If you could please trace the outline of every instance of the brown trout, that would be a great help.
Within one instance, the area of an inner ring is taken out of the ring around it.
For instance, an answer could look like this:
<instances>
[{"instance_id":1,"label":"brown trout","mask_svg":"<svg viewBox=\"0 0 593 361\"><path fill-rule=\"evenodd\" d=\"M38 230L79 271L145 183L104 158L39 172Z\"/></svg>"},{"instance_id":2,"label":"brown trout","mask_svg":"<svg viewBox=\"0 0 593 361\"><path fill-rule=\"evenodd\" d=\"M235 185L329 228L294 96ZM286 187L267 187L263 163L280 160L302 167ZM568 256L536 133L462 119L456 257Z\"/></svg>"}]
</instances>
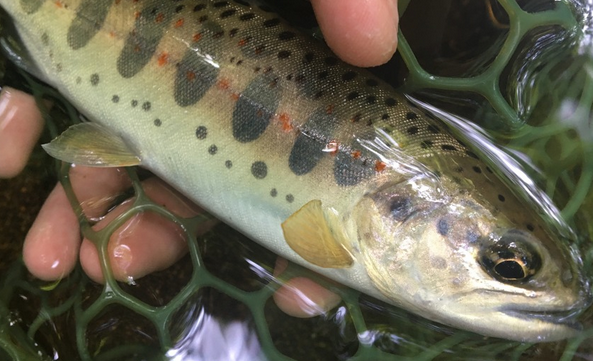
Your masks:
<instances>
[{"instance_id":1,"label":"brown trout","mask_svg":"<svg viewBox=\"0 0 593 361\"><path fill-rule=\"evenodd\" d=\"M588 301L588 285L580 271L579 258L527 203L520 200L475 153L453 137L439 119L415 106L389 86L363 70L345 65L323 45L294 30L266 7L239 0L0 0L17 29L20 43L28 52L30 71L60 91L93 122L73 127L45 148L57 158L82 165L103 166L143 165L218 217L280 255L363 292L436 321L485 335L523 341L552 341L575 335L580 327L575 318Z\"/></svg>"}]
</instances>

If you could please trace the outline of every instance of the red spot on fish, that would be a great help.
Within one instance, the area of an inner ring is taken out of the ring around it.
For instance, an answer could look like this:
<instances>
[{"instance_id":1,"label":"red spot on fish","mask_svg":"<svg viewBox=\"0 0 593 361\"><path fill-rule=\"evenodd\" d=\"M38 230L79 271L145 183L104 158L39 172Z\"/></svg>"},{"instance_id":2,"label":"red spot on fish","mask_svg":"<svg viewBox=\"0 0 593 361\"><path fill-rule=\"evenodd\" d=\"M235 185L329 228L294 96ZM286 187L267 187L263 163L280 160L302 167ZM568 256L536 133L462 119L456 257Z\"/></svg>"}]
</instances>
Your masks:
<instances>
[{"instance_id":1,"label":"red spot on fish","mask_svg":"<svg viewBox=\"0 0 593 361\"><path fill-rule=\"evenodd\" d=\"M155 20L157 23L161 23L164 19L164 14L162 13L158 13L155 19Z\"/></svg>"},{"instance_id":2,"label":"red spot on fish","mask_svg":"<svg viewBox=\"0 0 593 361\"><path fill-rule=\"evenodd\" d=\"M262 109L258 109L258 111L256 113L257 116L261 118L262 116L263 118L264 113Z\"/></svg>"},{"instance_id":3,"label":"red spot on fish","mask_svg":"<svg viewBox=\"0 0 593 361\"><path fill-rule=\"evenodd\" d=\"M193 40L194 42L198 42L202 37L202 34L201 33L197 33L193 35Z\"/></svg>"},{"instance_id":4,"label":"red spot on fish","mask_svg":"<svg viewBox=\"0 0 593 361\"><path fill-rule=\"evenodd\" d=\"M332 155L336 155L339 149L339 143L335 140L333 140L329 142L323 150L325 152L327 152L331 154Z\"/></svg>"},{"instance_id":5,"label":"red spot on fish","mask_svg":"<svg viewBox=\"0 0 593 361\"><path fill-rule=\"evenodd\" d=\"M167 52L162 52L159 56L157 62L158 62L158 66L162 66L161 67L167 64L168 63L168 59L169 55Z\"/></svg>"},{"instance_id":6,"label":"red spot on fish","mask_svg":"<svg viewBox=\"0 0 593 361\"><path fill-rule=\"evenodd\" d=\"M375 163L375 169L377 172L381 172L386 168L386 164L384 162L377 160Z\"/></svg>"},{"instance_id":7,"label":"red spot on fish","mask_svg":"<svg viewBox=\"0 0 593 361\"><path fill-rule=\"evenodd\" d=\"M139 11L137 11L134 13L134 17L136 20L140 18L141 14L141 12Z\"/></svg>"},{"instance_id":8,"label":"red spot on fish","mask_svg":"<svg viewBox=\"0 0 593 361\"><path fill-rule=\"evenodd\" d=\"M230 87L230 83L228 79L222 78L217 83L218 88L222 89L223 90L228 90Z\"/></svg>"},{"instance_id":9,"label":"red spot on fish","mask_svg":"<svg viewBox=\"0 0 593 361\"><path fill-rule=\"evenodd\" d=\"M55 4L58 8L62 8L63 7L63 3L60 1L56 1Z\"/></svg>"},{"instance_id":10,"label":"red spot on fish","mask_svg":"<svg viewBox=\"0 0 593 361\"><path fill-rule=\"evenodd\" d=\"M174 28L178 28L183 26L184 22L184 18L181 18L177 20L174 26L176 27Z\"/></svg>"},{"instance_id":11,"label":"red spot on fish","mask_svg":"<svg viewBox=\"0 0 593 361\"><path fill-rule=\"evenodd\" d=\"M137 53L139 53L141 50L140 46L138 45L137 44L134 48L134 51Z\"/></svg>"},{"instance_id":12,"label":"red spot on fish","mask_svg":"<svg viewBox=\"0 0 593 361\"><path fill-rule=\"evenodd\" d=\"M243 47L241 46L245 46L248 42L248 39L242 39L238 42L238 46Z\"/></svg>"},{"instance_id":13,"label":"red spot on fish","mask_svg":"<svg viewBox=\"0 0 593 361\"><path fill-rule=\"evenodd\" d=\"M353 150L351 154L354 159L359 159L361 156L361 152L358 150Z\"/></svg>"},{"instance_id":14,"label":"red spot on fish","mask_svg":"<svg viewBox=\"0 0 593 361\"><path fill-rule=\"evenodd\" d=\"M282 128L283 131L285 132L289 132L293 130L294 128L291 122L291 120L288 114L284 113L281 113L278 117L278 119Z\"/></svg>"},{"instance_id":15,"label":"red spot on fish","mask_svg":"<svg viewBox=\"0 0 593 361\"><path fill-rule=\"evenodd\" d=\"M186 74L187 79L191 81L194 81L196 77L196 76L195 72L191 71L187 71Z\"/></svg>"},{"instance_id":16,"label":"red spot on fish","mask_svg":"<svg viewBox=\"0 0 593 361\"><path fill-rule=\"evenodd\" d=\"M121 0L115 0L115 4L118 5L121 3Z\"/></svg>"},{"instance_id":17,"label":"red spot on fish","mask_svg":"<svg viewBox=\"0 0 593 361\"><path fill-rule=\"evenodd\" d=\"M111 31L110 30L109 35L111 38L115 38L116 34L115 31Z\"/></svg>"},{"instance_id":18,"label":"red spot on fish","mask_svg":"<svg viewBox=\"0 0 593 361\"><path fill-rule=\"evenodd\" d=\"M240 96L240 94L236 93L232 93L231 96L231 98L235 101L239 100Z\"/></svg>"},{"instance_id":19,"label":"red spot on fish","mask_svg":"<svg viewBox=\"0 0 593 361\"><path fill-rule=\"evenodd\" d=\"M335 105L331 104L327 106L326 111L327 114L332 114L334 110L334 106Z\"/></svg>"}]
</instances>

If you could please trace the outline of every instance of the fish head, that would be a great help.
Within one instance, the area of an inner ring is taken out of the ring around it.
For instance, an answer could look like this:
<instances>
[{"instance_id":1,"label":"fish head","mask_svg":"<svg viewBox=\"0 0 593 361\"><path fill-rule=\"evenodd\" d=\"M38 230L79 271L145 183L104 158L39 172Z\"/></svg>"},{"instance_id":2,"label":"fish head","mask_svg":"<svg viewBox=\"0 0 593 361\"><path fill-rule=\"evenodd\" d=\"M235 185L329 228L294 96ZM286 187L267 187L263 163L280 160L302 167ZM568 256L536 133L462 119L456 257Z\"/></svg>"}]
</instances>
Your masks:
<instances>
[{"instance_id":1,"label":"fish head","mask_svg":"<svg viewBox=\"0 0 593 361\"><path fill-rule=\"evenodd\" d=\"M388 183L364 195L354 208L351 217L355 222L361 260L374 285L390 302L401 306L429 319L484 335L527 342L552 341L576 335L580 327L575 317L590 303L589 286L579 271L579 259L570 250L539 227L530 231L512 222L483 199L469 191L451 191L442 180L436 181L428 177L416 177L402 182Z\"/></svg>"}]
</instances>

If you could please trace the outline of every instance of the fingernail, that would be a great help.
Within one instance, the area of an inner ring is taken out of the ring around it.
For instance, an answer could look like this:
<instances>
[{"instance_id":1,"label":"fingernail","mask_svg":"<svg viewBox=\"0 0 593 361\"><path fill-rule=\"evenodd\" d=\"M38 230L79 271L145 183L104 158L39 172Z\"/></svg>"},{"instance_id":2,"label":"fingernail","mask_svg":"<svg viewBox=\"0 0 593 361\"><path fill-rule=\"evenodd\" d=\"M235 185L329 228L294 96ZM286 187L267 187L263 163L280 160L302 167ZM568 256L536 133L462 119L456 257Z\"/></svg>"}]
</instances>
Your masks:
<instances>
[{"instance_id":1,"label":"fingernail","mask_svg":"<svg viewBox=\"0 0 593 361\"><path fill-rule=\"evenodd\" d=\"M12 97L11 88L5 87L0 92L0 132L5 128L14 117L17 110L17 108L11 105Z\"/></svg>"}]
</instances>

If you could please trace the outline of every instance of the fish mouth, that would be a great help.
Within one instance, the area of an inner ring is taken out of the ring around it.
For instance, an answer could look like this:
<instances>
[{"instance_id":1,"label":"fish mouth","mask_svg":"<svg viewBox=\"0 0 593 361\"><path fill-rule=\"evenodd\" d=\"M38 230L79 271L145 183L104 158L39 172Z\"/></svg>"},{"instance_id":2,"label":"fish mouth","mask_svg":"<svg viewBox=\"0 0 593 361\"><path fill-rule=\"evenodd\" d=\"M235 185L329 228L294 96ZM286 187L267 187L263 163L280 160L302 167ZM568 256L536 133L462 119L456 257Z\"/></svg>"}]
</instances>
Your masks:
<instances>
[{"instance_id":1,"label":"fish mouth","mask_svg":"<svg viewBox=\"0 0 593 361\"><path fill-rule=\"evenodd\" d=\"M500 311L510 316L525 320L532 320L536 319L546 323L549 323L559 325L573 329L576 331L580 331L584 328L581 323L576 319L581 314L581 310L576 309L566 310L539 310L527 309L508 308L502 309Z\"/></svg>"}]
</instances>

